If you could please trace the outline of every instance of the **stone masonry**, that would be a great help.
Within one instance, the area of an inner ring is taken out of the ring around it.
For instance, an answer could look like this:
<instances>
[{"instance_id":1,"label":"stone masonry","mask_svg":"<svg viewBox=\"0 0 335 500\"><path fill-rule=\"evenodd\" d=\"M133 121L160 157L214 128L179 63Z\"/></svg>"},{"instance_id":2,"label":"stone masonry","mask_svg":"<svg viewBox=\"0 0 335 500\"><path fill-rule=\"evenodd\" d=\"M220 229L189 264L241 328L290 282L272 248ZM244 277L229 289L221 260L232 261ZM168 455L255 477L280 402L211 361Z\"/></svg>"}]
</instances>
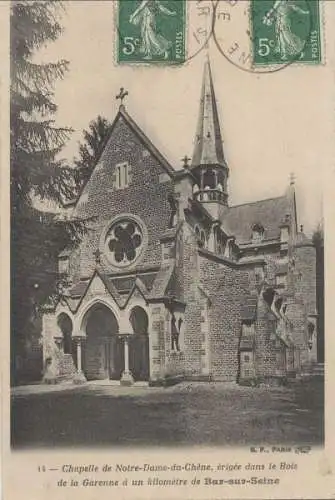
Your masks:
<instances>
[{"instance_id":1,"label":"stone masonry","mask_svg":"<svg viewBox=\"0 0 335 500\"><path fill-rule=\"evenodd\" d=\"M191 163L178 170L174 169L121 105L102 155L86 185L66 217L87 221L89 230L77 246L65 249L59 257L59 272L67 284L57 302L45 304L43 323L44 380L49 383L67 379L78 383L94 379L114 379L126 384L142 381L152 384L169 384L184 379L236 381L240 383L255 384L261 381L281 381L299 373L317 360L317 330L315 250L310 240L298 228L294 186L292 182L281 197L235 206L230 206L228 187L229 168L223 148L211 67L208 59L205 64L194 152Z\"/></svg>"}]
</instances>

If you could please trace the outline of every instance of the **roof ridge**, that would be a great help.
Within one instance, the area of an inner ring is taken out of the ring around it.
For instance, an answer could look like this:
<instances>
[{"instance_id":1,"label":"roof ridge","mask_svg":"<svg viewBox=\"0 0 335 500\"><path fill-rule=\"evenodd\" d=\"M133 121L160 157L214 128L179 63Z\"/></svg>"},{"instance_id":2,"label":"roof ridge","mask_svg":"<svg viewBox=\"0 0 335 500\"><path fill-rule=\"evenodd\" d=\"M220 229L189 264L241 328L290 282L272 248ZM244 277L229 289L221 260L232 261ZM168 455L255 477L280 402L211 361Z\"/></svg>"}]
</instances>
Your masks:
<instances>
[{"instance_id":1,"label":"roof ridge","mask_svg":"<svg viewBox=\"0 0 335 500\"><path fill-rule=\"evenodd\" d=\"M118 115L123 116L127 122L134 131L134 132L138 134L143 141L148 145L152 152L159 160L172 176L176 172L170 163L165 157L158 149L153 143L142 129L136 122L128 113L124 108L121 108L115 118L116 121Z\"/></svg>"},{"instance_id":2,"label":"roof ridge","mask_svg":"<svg viewBox=\"0 0 335 500\"><path fill-rule=\"evenodd\" d=\"M115 127L117 123L120 116L124 118L127 123L134 133L138 135L141 140L146 144L153 154L171 176L173 176L175 171L170 163L158 149L149 138L146 134L130 115L123 107L118 110L111 124L110 128L109 133L106 137L100 154L87 180L81 187L78 194L73 202L73 213L75 214L80 200L95 171L97 166L102 160L107 146L113 133Z\"/></svg>"},{"instance_id":3,"label":"roof ridge","mask_svg":"<svg viewBox=\"0 0 335 500\"><path fill-rule=\"evenodd\" d=\"M283 198L283 199L287 197L286 196L284 193L284 195L267 198L260 200L249 202L229 206L228 209L244 206L249 205L260 203L262 202L275 200Z\"/></svg>"}]
</instances>

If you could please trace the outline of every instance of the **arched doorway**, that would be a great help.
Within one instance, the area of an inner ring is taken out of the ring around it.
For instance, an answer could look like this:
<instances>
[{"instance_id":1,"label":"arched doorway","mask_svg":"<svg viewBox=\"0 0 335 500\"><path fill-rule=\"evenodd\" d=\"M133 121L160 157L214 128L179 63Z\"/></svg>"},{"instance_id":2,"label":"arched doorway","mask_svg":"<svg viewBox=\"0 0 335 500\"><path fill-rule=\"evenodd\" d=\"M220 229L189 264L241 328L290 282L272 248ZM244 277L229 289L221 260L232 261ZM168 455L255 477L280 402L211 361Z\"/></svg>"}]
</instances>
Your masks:
<instances>
[{"instance_id":1,"label":"arched doorway","mask_svg":"<svg viewBox=\"0 0 335 500\"><path fill-rule=\"evenodd\" d=\"M72 356L74 364L77 366L76 351L76 347L72 337L73 329L73 324L71 318L65 313L60 313L57 319L57 323L60 330L62 334L63 339L62 341L63 353L66 355Z\"/></svg>"},{"instance_id":2,"label":"arched doorway","mask_svg":"<svg viewBox=\"0 0 335 500\"><path fill-rule=\"evenodd\" d=\"M87 380L100 379L105 379L109 378L119 380L124 369L124 348L122 340L118 336L119 326L113 311L103 304L99 303L91 307L84 317L83 324L83 328L87 334L86 343L83 355L83 362L84 372Z\"/></svg>"},{"instance_id":3,"label":"arched doorway","mask_svg":"<svg viewBox=\"0 0 335 500\"><path fill-rule=\"evenodd\" d=\"M149 346L148 327L149 323L147 314L144 309L136 305L131 311L129 319L133 330L134 335L130 338L129 345L129 368L135 381L145 381L149 380Z\"/></svg>"}]
</instances>

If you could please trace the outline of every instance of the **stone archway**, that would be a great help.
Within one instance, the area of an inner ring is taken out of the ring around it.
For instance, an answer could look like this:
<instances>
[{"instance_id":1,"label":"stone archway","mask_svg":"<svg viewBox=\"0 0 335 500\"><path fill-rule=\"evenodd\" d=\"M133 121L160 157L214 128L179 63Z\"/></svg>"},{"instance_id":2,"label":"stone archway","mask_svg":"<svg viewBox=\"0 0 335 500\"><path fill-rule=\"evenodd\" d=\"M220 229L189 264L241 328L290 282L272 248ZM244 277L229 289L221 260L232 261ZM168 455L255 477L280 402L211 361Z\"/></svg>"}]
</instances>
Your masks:
<instances>
[{"instance_id":1,"label":"stone archway","mask_svg":"<svg viewBox=\"0 0 335 500\"><path fill-rule=\"evenodd\" d=\"M73 332L73 323L71 319L67 313L61 312L57 318L57 323L60 330L62 334L62 343L61 343L63 350L64 355L68 355L72 357L75 366L77 366L77 352L75 344L72 336Z\"/></svg>"},{"instance_id":2,"label":"stone archway","mask_svg":"<svg viewBox=\"0 0 335 500\"><path fill-rule=\"evenodd\" d=\"M148 381L150 374L149 349L149 341L148 332L149 322L147 313L141 306L135 306L130 313L129 320L133 330L133 334L130 338L129 343L129 369L135 381Z\"/></svg>"},{"instance_id":3,"label":"stone archway","mask_svg":"<svg viewBox=\"0 0 335 500\"><path fill-rule=\"evenodd\" d=\"M78 368L77 349L73 336L73 323L71 317L63 311L57 316L57 323L61 336L54 337L56 343L60 349L57 356L57 371L59 376L63 379L71 379Z\"/></svg>"},{"instance_id":4,"label":"stone archway","mask_svg":"<svg viewBox=\"0 0 335 500\"><path fill-rule=\"evenodd\" d=\"M62 341L62 345L64 354L72 354L73 349L72 348L72 340L73 324L71 319L66 313L62 312L58 317L57 319L57 323L63 337Z\"/></svg>"},{"instance_id":5,"label":"stone archway","mask_svg":"<svg viewBox=\"0 0 335 500\"><path fill-rule=\"evenodd\" d=\"M122 372L124 371L124 348L122 339L118 336L119 328L118 322L114 314L110 308L101 303L96 303L87 311L83 319L82 329L86 334L86 342L83 354L83 362L84 372L87 380L100 379L111 379L120 380Z\"/></svg>"}]
</instances>

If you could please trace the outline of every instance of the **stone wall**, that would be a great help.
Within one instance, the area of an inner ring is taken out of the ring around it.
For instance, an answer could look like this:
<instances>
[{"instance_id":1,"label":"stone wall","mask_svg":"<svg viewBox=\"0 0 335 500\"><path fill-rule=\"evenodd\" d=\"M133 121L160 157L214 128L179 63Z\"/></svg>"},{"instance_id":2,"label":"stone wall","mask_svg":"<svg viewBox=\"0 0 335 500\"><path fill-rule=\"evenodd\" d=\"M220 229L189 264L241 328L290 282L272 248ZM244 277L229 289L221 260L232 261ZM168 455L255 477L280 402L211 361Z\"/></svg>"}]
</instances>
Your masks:
<instances>
[{"instance_id":1,"label":"stone wall","mask_svg":"<svg viewBox=\"0 0 335 500\"><path fill-rule=\"evenodd\" d=\"M295 267L294 271L295 281L294 283L295 287L295 295L304 302L307 314L312 314L316 312L316 248L311 244L307 244L305 245L298 245L295 249L294 253L295 259Z\"/></svg>"},{"instance_id":2,"label":"stone wall","mask_svg":"<svg viewBox=\"0 0 335 500\"><path fill-rule=\"evenodd\" d=\"M201 257L200 262L201 282L204 288L208 292L211 304L208 310L209 316L210 369L211 377L216 380L236 381L238 377L239 357L239 344L241 332L241 305L249 294L248 281L248 273L243 270L235 269L218 261L217 259Z\"/></svg>"},{"instance_id":3,"label":"stone wall","mask_svg":"<svg viewBox=\"0 0 335 500\"><path fill-rule=\"evenodd\" d=\"M74 281L84 277L88 277L94 272L95 264L94 251L98 248L102 232L108 223L115 217L123 213L130 213L138 216L143 222L148 232L148 238L146 249L137 264L142 266L149 265L158 265L161 261L161 251L159 241L160 235L167 229L170 215L170 208L168 202L168 196L172 191L172 184L171 179L159 162L148 150L127 124L122 117L116 124L110 139L101 158L84 189L75 209L75 216L82 218L91 218L89 233L84 237L79 247L70 257L70 268L74 275ZM128 187L121 189L115 188L115 168L117 164L123 162L127 162L131 169L131 173ZM102 255L102 264L105 271L115 271L107 260Z\"/></svg>"}]
</instances>

